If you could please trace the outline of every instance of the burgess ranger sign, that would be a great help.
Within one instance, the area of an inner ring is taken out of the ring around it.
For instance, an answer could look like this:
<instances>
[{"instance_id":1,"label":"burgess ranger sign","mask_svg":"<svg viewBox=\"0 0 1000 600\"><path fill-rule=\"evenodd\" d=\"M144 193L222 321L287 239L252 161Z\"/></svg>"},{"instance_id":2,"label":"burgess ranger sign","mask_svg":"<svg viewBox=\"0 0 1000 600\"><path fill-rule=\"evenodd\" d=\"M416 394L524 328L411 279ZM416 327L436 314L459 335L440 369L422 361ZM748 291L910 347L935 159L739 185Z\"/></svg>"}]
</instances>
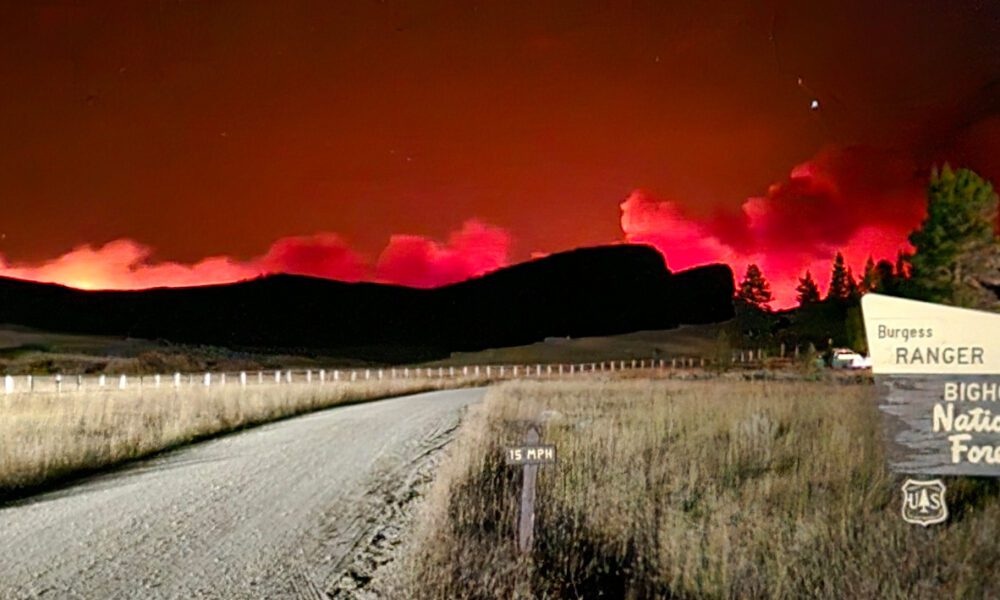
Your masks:
<instances>
[{"instance_id":1,"label":"burgess ranger sign","mask_svg":"<svg viewBox=\"0 0 1000 600\"><path fill-rule=\"evenodd\" d=\"M889 466L895 472L908 474L1000 476L1000 314L984 312L868 293L861 301L873 368L880 396L879 405L886 431Z\"/></svg>"}]
</instances>

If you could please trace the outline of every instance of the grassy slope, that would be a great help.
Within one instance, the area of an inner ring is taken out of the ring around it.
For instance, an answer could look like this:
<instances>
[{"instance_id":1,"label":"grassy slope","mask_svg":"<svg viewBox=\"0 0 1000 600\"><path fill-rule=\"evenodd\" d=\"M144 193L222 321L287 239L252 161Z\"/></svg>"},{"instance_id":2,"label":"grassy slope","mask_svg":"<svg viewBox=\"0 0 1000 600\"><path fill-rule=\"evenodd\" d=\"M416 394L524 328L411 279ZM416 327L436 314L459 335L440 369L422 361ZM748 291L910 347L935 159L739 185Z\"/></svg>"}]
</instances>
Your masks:
<instances>
[{"instance_id":1,"label":"grassy slope","mask_svg":"<svg viewBox=\"0 0 1000 600\"><path fill-rule=\"evenodd\" d=\"M330 365L359 366L363 361L247 352L236 352L214 347L189 347L142 339L51 333L12 325L0 325L0 373L19 374L69 373L144 374L200 371L205 369L234 371L289 367L313 367ZM455 354L447 359L426 363L431 366L490 364L579 363L610 360L713 356L720 325L685 326L674 330L645 331L613 336L571 339L555 338L529 345Z\"/></svg>"},{"instance_id":2,"label":"grassy slope","mask_svg":"<svg viewBox=\"0 0 1000 600\"><path fill-rule=\"evenodd\" d=\"M657 358L715 356L716 342L720 329L728 324L685 326L672 330L654 331L643 331L621 335L570 339L564 338L552 338L535 344L465 353L454 353L450 359L428 363L432 365L497 364L566 363L581 363L614 359L646 359Z\"/></svg>"},{"instance_id":3,"label":"grassy slope","mask_svg":"<svg viewBox=\"0 0 1000 600\"><path fill-rule=\"evenodd\" d=\"M888 474L881 449L881 430L870 387L825 383L626 381L505 384L488 392L487 402L470 415L428 498L406 570L405 595L424 598L595 597L903 598L996 597L1000 594L1000 506L997 482L959 478L949 480L950 522L927 530L903 522L899 515L901 478ZM522 442L525 420L547 416L542 439L558 445L559 464L540 469L535 552L520 558L513 543L520 472L501 463L502 446Z\"/></svg>"},{"instance_id":4,"label":"grassy slope","mask_svg":"<svg viewBox=\"0 0 1000 600\"><path fill-rule=\"evenodd\" d=\"M334 361L304 356L258 352L231 351L225 348L205 346L194 347L146 339L83 335L49 332L13 325L0 325L0 374L92 373L121 374L128 375L212 370L233 371L275 368L324 366ZM337 359L336 364L344 366L362 365L362 360Z\"/></svg>"}]
</instances>

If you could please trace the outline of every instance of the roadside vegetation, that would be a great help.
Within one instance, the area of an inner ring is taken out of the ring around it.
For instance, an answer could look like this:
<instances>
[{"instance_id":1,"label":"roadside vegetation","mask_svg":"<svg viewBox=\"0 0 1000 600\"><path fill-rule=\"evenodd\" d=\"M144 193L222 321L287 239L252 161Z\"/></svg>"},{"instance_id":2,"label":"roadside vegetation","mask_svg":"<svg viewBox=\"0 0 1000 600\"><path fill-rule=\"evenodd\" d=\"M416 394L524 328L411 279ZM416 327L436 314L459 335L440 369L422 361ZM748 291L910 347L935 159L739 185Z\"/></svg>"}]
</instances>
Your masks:
<instances>
[{"instance_id":1,"label":"roadside vegetation","mask_svg":"<svg viewBox=\"0 0 1000 600\"><path fill-rule=\"evenodd\" d=\"M645 380L505 383L490 390L483 405L473 407L417 518L416 535L402 564L398 581L400 597L429 598L983 598L1000 596L1000 504L996 482L955 477L948 481L949 522L926 529L901 521L901 478L888 472L882 451L882 431L871 386L818 382ZM518 554L515 532L522 469L503 465L502 447L523 443L528 422L542 422L542 441L558 445L558 463L539 468L534 549L527 555Z\"/></svg>"},{"instance_id":2,"label":"roadside vegetation","mask_svg":"<svg viewBox=\"0 0 1000 600\"><path fill-rule=\"evenodd\" d=\"M16 393L0 397L0 501L18 497L58 480L114 465L199 439L307 412L339 405L425 391L480 385L486 382L485 378L457 377L453 378L417 378L371 381L344 381L320 383L250 384L244 389L237 383L207 387L197 383L174 388L166 383L160 388L132 386L125 390L115 389L114 385L60 393Z\"/></svg>"}]
</instances>

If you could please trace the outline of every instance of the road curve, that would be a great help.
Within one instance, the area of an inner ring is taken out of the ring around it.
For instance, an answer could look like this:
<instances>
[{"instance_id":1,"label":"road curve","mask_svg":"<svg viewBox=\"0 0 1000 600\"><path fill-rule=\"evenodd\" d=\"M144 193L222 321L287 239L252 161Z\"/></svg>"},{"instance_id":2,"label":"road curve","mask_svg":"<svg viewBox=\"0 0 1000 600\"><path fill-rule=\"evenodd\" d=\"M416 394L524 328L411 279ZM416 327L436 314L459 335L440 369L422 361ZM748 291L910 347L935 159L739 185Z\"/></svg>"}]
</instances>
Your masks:
<instances>
[{"instance_id":1,"label":"road curve","mask_svg":"<svg viewBox=\"0 0 1000 600\"><path fill-rule=\"evenodd\" d=\"M481 399L484 389L433 392L321 411L187 447L21 504L0 509L0 598L321 598L342 576L352 555L387 514L395 492L412 484L413 477L450 438L465 406Z\"/></svg>"}]
</instances>

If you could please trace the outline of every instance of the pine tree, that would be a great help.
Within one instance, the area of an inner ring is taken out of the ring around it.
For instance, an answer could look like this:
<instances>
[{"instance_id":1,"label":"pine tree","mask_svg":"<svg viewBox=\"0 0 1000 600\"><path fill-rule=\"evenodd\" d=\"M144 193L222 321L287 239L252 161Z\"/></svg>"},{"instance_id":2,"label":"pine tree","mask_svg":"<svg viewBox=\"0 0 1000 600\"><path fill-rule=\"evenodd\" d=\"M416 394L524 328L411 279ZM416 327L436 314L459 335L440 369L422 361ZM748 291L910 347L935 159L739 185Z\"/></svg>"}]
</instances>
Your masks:
<instances>
[{"instance_id":1,"label":"pine tree","mask_svg":"<svg viewBox=\"0 0 1000 600\"><path fill-rule=\"evenodd\" d=\"M830 284L827 295L827 300L843 301L849 298L850 293L849 272L845 265L844 257L841 252L837 252L831 271L831 277Z\"/></svg>"},{"instance_id":2,"label":"pine tree","mask_svg":"<svg viewBox=\"0 0 1000 600\"><path fill-rule=\"evenodd\" d=\"M855 300L861 297L861 291L859 285L854 276L852 268L848 267L847 274L847 298Z\"/></svg>"},{"instance_id":3,"label":"pine tree","mask_svg":"<svg viewBox=\"0 0 1000 600\"><path fill-rule=\"evenodd\" d=\"M820 291L810 271L807 270L804 277L799 279L799 284L796 289L798 302L800 307L815 304L820 301Z\"/></svg>"},{"instance_id":4,"label":"pine tree","mask_svg":"<svg viewBox=\"0 0 1000 600\"><path fill-rule=\"evenodd\" d=\"M771 310L770 304L773 300L773 296L768 282L759 268L756 264L750 264L747 268L744 278L740 284L736 296L737 300L744 302L746 304L767 312Z\"/></svg>"},{"instance_id":5,"label":"pine tree","mask_svg":"<svg viewBox=\"0 0 1000 600\"><path fill-rule=\"evenodd\" d=\"M876 270L876 265L873 258L870 254L865 265L863 275L858 286L859 290L862 294L878 290L878 273Z\"/></svg>"},{"instance_id":6,"label":"pine tree","mask_svg":"<svg viewBox=\"0 0 1000 600\"><path fill-rule=\"evenodd\" d=\"M874 285L874 289L884 294L895 294L898 290L898 283L900 278L894 268L893 263L885 259L881 259L875 266Z\"/></svg>"},{"instance_id":7,"label":"pine tree","mask_svg":"<svg viewBox=\"0 0 1000 600\"><path fill-rule=\"evenodd\" d=\"M928 188L927 215L919 228L910 235L909 240L915 251L904 260L909 268L910 282L908 289L910 294L922 299L970 307L998 308L997 294L991 290L997 283L1000 248L995 231L998 214L998 197L990 183L968 169L952 170L946 163L941 170L934 169Z\"/></svg>"}]
</instances>

